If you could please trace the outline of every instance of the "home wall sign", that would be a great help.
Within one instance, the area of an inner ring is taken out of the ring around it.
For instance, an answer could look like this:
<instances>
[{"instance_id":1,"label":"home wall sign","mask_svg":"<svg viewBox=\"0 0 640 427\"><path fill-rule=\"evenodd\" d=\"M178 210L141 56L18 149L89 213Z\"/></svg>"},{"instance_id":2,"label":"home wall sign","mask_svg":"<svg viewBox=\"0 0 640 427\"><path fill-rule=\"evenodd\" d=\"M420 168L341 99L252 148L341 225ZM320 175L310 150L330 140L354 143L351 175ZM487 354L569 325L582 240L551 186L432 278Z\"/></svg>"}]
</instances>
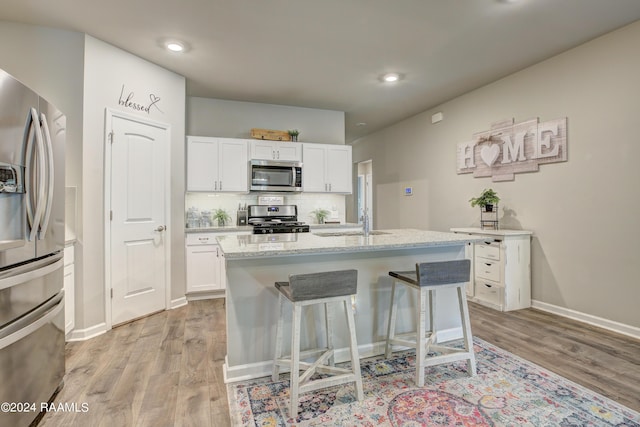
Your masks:
<instances>
[{"instance_id":1,"label":"home wall sign","mask_svg":"<svg viewBox=\"0 0 640 427\"><path fill-rule=\"evenodd\" d=\"M135 99L135 95L133 91L125 93L125 86L123 83L121 90L119 98L118 103L121 106L132 109L136 111L142 111L150 114L151 109L153 108L164 114L160 109L158 105L161 99L161 98L152 93L148 95L149 101L147 102L139 102Z\"/></svg>"},{"instance_id":2,"label":"home wall sign","mask_svg":"<svg viewBox=\"0 0 640 427\"><path fill-rule=\"evenodd\" d=\"M492 124L489 130L473 134L472 141L457 144L457 174L472 173L474 177L486 177L491 176L493 182L514 180L516 173L533 172L538 171L540 164L560 162L567 161L567 117L543 122L536 118L515 124L513 119L503 121Z\"/></svg>"}]
</instances>

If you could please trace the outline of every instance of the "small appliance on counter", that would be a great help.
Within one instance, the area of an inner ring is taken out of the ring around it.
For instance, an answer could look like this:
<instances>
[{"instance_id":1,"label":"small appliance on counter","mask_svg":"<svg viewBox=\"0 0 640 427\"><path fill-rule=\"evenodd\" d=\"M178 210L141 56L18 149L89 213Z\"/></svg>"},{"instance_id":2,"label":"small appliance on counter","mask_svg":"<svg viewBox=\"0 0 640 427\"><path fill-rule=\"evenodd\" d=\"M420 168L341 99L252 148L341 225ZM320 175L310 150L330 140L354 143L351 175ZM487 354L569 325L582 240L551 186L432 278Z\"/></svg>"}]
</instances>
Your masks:
<instances>
[{"instance_id":1,"label":"small appliance on counter","mask_svg":"<svg viewBox=\"0 0 640 427\"><path fill-rule=\"evenodd\" d=\"M243 206L239 204L237 212L237 221L236 225L239 226L244 226L248 225L248 217L247 204L243 205Z\"/></svg>"},{"instance_id":2,"label":"small appliance on counter","mask_svg":"<svg viewBox=\"0 0 640 427\"><path fill-rule=\"evenodd\" d=\"M290 233L309 232L309 225L298 221L297 216L297 205L248 205L248 224L253 226L253 234L283 233Z\"/></svg>"}]
</instances>

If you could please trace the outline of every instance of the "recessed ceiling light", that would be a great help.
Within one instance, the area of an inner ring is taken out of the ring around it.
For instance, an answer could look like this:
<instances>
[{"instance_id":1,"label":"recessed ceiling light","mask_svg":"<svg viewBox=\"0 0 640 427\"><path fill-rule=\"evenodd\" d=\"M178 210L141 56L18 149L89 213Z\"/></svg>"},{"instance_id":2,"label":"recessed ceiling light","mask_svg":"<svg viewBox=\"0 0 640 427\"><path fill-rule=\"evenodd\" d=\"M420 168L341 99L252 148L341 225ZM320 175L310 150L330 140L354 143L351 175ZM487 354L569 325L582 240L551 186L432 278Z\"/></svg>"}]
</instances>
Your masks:
<instances>
[{"instance_id":1,"label":"recessed ceiling light","mask_svg":"<svg viewBox=\"0 0 640 427\"><path fill-rule=\"evenodd\" d=\"M168 42L166 45L167 49L174 52L182 52L184 49L184 45L178 42Z\"/></svg>"},{"instance_id":2,"label":"recessed ceiling light","mask_svg":"<svg viewBox=\"0 0 640 427\"><path fill-rule=\"evenodd\" d=\"M382 76L382 80L385 82L390 83L398 81L400 79L400 75L396 73L388 73Z\"/></svg>"}]
</instances>

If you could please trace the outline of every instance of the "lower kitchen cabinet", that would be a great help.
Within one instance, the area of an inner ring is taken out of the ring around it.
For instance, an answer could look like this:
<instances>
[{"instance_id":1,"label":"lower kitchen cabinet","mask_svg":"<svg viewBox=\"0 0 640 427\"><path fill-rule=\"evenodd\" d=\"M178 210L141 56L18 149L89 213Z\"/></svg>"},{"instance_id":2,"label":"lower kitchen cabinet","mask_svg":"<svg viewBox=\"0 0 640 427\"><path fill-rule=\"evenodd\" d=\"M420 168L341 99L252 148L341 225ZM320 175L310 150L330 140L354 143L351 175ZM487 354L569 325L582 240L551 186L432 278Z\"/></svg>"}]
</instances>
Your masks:
<instances>
[{"instance_id":1,"label":"lower kitchen cabinet","mask_svg":"<svg viewBox=\"0 0 640 427\"><path fill-rule=\"evenodd\" d=\"M72 331L75 326L75 260L74 245L70 244L64 247L64 256L63 283L65 306L65 335Z\"/></svg>"},{"instance_id":2,"label":"lower kitchen cabinet","mask_svg":"<svg viewBox=\"0 0 640 427\"><path fill-rule=\"evenodd\" d=\"M472 259L471 274L471 280L467 286L467 295L470 300L501 311L508 311L531 307L531 266L530 243L532 232L521 230L485 230L478 228L451 228L453 232L485 237L483 241L468 245L465 253L467 258Z\"/></svg>"},{"instance_id":3,"label":"lower kitchen cabinet","mask_svg":"<svg viewBox=\"0 0 640 427\"><path fill-rule=\"evenodd\" d=\"M186 294L216 291L221 291L225 290L224 257L216 242L215 233L195 233L186 235Z\"/></svg>"}]
</instances>

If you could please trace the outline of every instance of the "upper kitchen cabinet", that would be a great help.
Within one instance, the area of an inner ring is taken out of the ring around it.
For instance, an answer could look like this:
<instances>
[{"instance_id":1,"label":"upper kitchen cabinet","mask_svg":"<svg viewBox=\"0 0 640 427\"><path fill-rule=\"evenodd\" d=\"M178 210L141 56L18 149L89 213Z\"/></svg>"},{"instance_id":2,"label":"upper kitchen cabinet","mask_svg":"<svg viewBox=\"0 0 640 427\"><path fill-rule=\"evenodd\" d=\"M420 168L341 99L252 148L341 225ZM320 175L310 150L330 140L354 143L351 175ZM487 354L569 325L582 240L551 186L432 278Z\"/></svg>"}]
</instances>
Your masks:
<instances>
[{"instance_id":1,"label":"upper kitchen cabinet","mask_svg":"<svg viewBox=\"0 0 640 427\"><path fill-rule=\"evenodd\" d=\"M218 192L232 192L241 193L248 192L248 149L246 140L222 138L187 136L187 191Z\"/></svg>"},{"instance_id":2,"label":"upper kitchen cabinet","mask_svg":"<svg viewBox=\"0 0 640 427\"><path fill-rule=\"evenodd\" d=\"M302 153L300 143L283 142L263 140L250 140L251 160L279 160L298 161L302 160Z\"/></svg>"},{"instance_id":3,"label":"upper kitchen cabinet","mask_svg":"<svg viewBox=\"0 0 640 427\"><path fill-rule=\"evenodd\" d=\"M352 193L352 146L328 144L313 144L305 143L303 146L303 192L310 192L335 193Z\"/></svg>"}]
</instances>

